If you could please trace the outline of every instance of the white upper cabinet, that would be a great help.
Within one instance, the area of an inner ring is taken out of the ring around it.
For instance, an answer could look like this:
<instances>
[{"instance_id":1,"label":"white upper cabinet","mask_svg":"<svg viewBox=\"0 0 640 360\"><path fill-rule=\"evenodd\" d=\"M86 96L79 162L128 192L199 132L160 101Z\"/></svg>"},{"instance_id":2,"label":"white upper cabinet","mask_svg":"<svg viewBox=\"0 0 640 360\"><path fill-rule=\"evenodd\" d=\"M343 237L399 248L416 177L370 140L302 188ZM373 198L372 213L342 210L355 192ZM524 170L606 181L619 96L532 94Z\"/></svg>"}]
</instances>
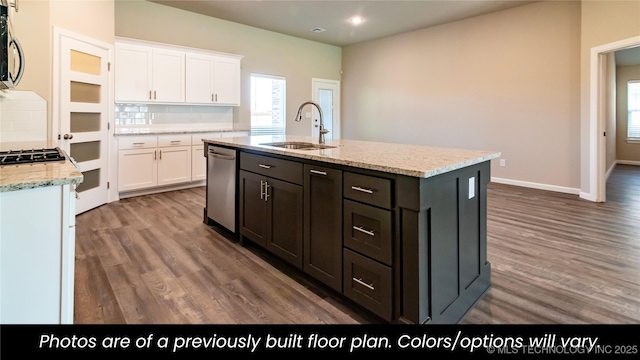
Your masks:
<instances>
[{"instance_id":1,"label":"white upper cabinet","mask_svg":"<svg viewBox=\"0 0 640 360\"><path fill-rule=\"evenodd\" d=\"M169 45L159 44L127 39L116 40L115 65L115 94L116 102L173 103L181 103L240 106L240 66L241 56Z\"/></svg>"},{"instance_id":2,"label":"white upper cabinet","mask_svg":"<svg viewBox=\"0 0 640 360\"><path fill-rule=\"evenodd\" d=\"M153 49L153 72L152 79L153 101L164 102L184 102L185 98L185 57L184 53L170 50L157 49Z\"/></svg>"},{"instance_id":3,"label":"white upper cabinet","mask_svg":"<svg viewBox=\"0 0 640 360\"><path fill-rule=\"evenodd\" d=\"M225 105L236 106L240 106L240 59L205 55L203 54L187 53L186 58L186 102L191 103Z\"/></svg>"},{"instance_id":4,"label":"white upper cabinet","mask_svg":"<svg viewBox=\"0 0 640 360\"><path fill-rule=\"evenodd\" d=\"M143 101L149 101L152 87L152 49L147 47L116 43L115 48L115 93L116 101L132 101L136 102Z\"/></svg>"},{"instance_id":5,"label":"white upper cabinet","mask_svg":"<svg viewBox=\"0 0 640 360\"><path fill-rule=\"evenodd\" d=\"M147 102L184 102L185 54L181 52L136 45L116 43L115 70L115 87L116 101Z\"/></svg>"}]
</instances>

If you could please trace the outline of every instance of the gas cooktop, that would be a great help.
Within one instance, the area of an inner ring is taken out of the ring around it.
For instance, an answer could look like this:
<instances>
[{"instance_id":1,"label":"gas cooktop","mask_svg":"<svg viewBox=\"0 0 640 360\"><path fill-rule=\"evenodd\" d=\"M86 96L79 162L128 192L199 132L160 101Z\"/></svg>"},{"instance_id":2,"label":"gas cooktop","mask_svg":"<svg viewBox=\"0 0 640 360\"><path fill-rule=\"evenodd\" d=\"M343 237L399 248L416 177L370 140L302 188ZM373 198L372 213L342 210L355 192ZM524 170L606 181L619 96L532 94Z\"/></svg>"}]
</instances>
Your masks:
<instances>
[{"instance_id":1,"label":"gas cooktop","mask_svg":"<svg viewBox=\"0 0 640 360\"><path fill-rule=\"evenodd\" d=\"M59 147L54 148L30 149L0 151L0 165L16 165L34 163L39 163L65 160L65 156Z\"/></svg>"}]
</instances>

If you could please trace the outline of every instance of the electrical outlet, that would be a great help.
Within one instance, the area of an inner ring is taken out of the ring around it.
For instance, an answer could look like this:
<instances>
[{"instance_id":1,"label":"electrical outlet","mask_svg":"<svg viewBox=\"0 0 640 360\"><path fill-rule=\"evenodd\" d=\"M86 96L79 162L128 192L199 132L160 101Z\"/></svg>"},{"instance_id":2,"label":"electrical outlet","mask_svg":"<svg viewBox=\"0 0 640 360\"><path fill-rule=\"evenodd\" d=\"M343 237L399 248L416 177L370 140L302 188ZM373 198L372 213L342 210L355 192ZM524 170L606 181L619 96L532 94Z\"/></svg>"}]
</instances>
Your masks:
<instances>
[{"instance_id":1,"label":"electrical outlet","mask_svg":"<svg viewBox=\"0 0 640 360\"><path fill-rule=\"evenodd\" d=\"M506 160L504 159L500 159L500 165L501 167L505 167L506 165Z\"/></svg>"}]
</instances>

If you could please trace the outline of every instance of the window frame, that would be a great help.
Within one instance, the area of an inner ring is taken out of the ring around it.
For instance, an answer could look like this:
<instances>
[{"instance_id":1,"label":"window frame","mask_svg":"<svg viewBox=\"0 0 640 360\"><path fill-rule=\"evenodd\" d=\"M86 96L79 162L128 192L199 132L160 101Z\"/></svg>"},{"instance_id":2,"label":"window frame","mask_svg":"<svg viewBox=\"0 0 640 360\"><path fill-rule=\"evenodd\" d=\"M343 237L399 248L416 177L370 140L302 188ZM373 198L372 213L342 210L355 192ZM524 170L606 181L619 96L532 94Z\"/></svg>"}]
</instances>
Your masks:
<instances>
[{"instance_id":1,"label":"window frame","mask_svg":"<svg viewBox=\"0 0 640 360\"><path fill-rule=\"evenodd\" d=\"M627 135L627 143L636 143L640 144L640 123L634 127L634 131L636 136L632 136L631 129L631 125L632 113L637 113L636 117L640 120L640 80L629 80L627 83L627 127L626 131ZM637 93L636 97L638 100L633 109L631 105L631 89L633 84L636 88L637 86L636 93Z\"/></svg>"},{"instance_id":2,"label":"window frame","mask_svg":"<svg viewBox=\"0 0 640 360\"><path fill-rule=\"evenodd\" d=\"M250 73L250 109L249 107L250 114L250 125L251 135L286 135L286 95L286 77L282 76L260 73ZM282 104L282 121L283 119L282 128L282 134L278 131L271 132L267 131L267 127L259 127L253 125L254 107L254 94L255 90L253 86L253 78L260 78L276 80L280 80L283 82L283 86L282 93L283 91Z\"/></svg>"}]
</instances>

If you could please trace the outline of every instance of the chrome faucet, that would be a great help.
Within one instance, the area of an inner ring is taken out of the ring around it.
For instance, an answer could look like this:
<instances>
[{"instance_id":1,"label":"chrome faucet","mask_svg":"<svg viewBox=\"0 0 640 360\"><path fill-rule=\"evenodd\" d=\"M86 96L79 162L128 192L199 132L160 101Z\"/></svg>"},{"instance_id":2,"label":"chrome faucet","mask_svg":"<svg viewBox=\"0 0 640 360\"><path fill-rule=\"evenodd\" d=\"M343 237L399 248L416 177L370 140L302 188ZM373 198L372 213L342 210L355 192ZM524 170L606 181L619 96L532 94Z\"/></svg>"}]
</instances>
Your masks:
<instances>
[{"instance_id":1,"label":"chrome faucet","mask_svg":"<svg viewBox=\"0 0 640 360\"><path fill-rule=\"evenodd\" d=\"M314 105L318 110L320 119L319 132L319 144L325 144L325 138L324 134L329 133L329 130L325 129L323 123L323 114L321 109L319 105L316 103L312 101L307 101L300 105L298 109L295 121L300 122L302 118L301 114L302 110L305 105Z\"/></svg>"}]
</instances>

